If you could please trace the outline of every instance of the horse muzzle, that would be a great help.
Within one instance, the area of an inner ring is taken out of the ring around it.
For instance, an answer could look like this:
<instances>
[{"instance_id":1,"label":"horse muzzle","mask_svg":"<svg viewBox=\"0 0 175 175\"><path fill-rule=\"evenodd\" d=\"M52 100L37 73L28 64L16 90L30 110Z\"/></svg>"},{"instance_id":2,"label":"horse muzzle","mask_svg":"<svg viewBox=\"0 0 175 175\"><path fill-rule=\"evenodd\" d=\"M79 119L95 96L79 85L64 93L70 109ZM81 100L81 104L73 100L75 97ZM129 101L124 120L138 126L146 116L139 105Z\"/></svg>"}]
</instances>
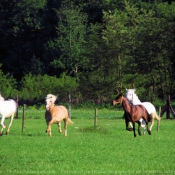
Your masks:
<instances>
[{"instance_id":1,"label":"horse muzzle","mask_svg":"<svg viewBox=\"0 0 175 175\"><path fill-rule=\"evenodd\" d=\"M114 99L112 103L113 105L114 107L117 103L118 104Z\"/></svg>"},{"instance_id":2,"label":"horse muzzle","mask_svg":"<svg viewBox=\"0 0 175 175\"><path fill-rule=\"evenodd\" d=\"M47 109L45 110L47 110L51 109L50 108L49 104L48 106L47 104L45 108Z\"/></svg>"},{"instance_id":3,"label":"horse muzzle","mask_svg":"<svg viewBox=\"0 0 175 175\"><path fill-rule=\"evenodd\" d=\"M119 101L113 100L113 106L121 104L121 102Z\"/></svg>"}]
</instances>

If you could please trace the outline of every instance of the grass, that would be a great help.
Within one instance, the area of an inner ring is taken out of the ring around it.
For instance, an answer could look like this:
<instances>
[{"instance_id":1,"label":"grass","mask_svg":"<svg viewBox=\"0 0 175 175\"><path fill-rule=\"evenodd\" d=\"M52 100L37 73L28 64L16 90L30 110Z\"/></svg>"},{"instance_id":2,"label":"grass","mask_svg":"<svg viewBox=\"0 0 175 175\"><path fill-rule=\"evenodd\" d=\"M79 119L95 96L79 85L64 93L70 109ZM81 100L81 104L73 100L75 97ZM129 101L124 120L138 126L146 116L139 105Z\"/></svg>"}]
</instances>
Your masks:
<instances>
[{"instance_id":1,"label":"grass","mask_svg":"<svg viewBox=\"0 0 175 175\"><path fill-rule=\"evenodd\" d=\"M74 124L68 126L68 136L65 138L63 133L58 133L58 129L57 125L52 125L52 137L50 138L45 132L46 126L44 118L44 111L33 111L33 115L31 111L26 111L25 131L22 134L21 130L21 117L14 120L9 136L3 135L0 139L0 174L58 174L62 175L69 174L107 174L175 174L174 166L175 162L175 139L174 135L175 127L175 120L162 120L159 133L156 130L156 124L154 125L151 137L147 132L144 136L138 136L134 138L133 133L125 130L124 120L121 118L122 112L114 112L106 109L98 111L98 120L95 128L93 119L94 111L92 110L84 110L72 110L72 118ZM43 114L40 117L39 114Z\"/></svg>"}]
</instances>

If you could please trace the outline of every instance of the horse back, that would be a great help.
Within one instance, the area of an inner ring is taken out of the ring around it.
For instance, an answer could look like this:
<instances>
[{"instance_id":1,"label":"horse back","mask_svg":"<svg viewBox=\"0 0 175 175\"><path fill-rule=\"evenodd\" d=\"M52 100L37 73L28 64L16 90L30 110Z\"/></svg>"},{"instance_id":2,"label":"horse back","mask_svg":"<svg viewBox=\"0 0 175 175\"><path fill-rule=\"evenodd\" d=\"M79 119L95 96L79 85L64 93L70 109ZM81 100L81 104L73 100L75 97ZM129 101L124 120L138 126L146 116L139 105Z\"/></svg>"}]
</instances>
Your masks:
<instances>
[{"instance_id":1,"label":"horse back","mask_svg":"<svg viewBox=\"0 0 175 175\"><path fill-rule=\"evenodd\" d=\"M50 111L46 111L46 115L45 113L46 121L48 118L48 120L52 119L59 122L60 121L61 121L66 118L68 118L68 112L66 108L67 107L61 106L53 106L53 107Z\"/></svg>"},{"instance_id":2,"label":"horse back","mask_svg":"<svg viewBox=\"0 0 175 175\"><path fill-rule=\"evenodd\" d=\"M17 104L14 100L10 99L11 100L5 100L7 101L0 102L0 114L5 116L6 117L10 117L11 116L16 112L18 104L17 106Z\"/></svg>"},{"instance_id":3,"label":"horse back","mask_svg":"<svg viewBox=\"0 0 175 175\"><path fill-rule=\"evenodd\" d=\"M151 117L146 108L144 108L146 107L142 105L138 105L141 110L140 109L141 114L139 115L141 115L147 119L149 123L150 120L151 122Z\"/></svg>"}]
</instances>

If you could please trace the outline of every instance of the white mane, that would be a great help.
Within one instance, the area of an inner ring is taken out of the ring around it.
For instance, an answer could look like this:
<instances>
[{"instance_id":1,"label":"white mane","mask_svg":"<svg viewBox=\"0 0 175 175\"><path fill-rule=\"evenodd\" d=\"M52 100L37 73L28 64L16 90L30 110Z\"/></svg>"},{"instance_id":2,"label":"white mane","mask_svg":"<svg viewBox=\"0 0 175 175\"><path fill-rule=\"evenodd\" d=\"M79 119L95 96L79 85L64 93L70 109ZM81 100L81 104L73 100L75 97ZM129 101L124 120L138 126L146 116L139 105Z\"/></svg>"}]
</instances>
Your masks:
<instances>
[{"instance_id":1,"label":"white mane","mask_svg":"<svg viewBox=\"0 0 175 175\"><path fill-rule=\"evenodd\" d=\"M139 99L137 95L136 93L135 95L135 90L137 89L126 89L126 97L131 103L135 105L143 103L139 100Z\"/></svg>"},{"instance_id":2,"label":"white mane","mask_svg":"<svg viewBox=\"0 0 175 175\"><path fill-rule=\"evenodd\" d=\"M4 99L1 95L0 93L0 101L4 101Z\"/></svg>"},{"instance_id":3,"label":"white mane","mask_svg":"<svg viewBox=\"0 0 175 175\"><path fill-rule=\"evenodd\" d=\"M50 100L54 103L56 100L57 98L58 97L52 94L48 94L46 97L46 101L48 99L52 99Z\"/></svg>"}]
</instances>

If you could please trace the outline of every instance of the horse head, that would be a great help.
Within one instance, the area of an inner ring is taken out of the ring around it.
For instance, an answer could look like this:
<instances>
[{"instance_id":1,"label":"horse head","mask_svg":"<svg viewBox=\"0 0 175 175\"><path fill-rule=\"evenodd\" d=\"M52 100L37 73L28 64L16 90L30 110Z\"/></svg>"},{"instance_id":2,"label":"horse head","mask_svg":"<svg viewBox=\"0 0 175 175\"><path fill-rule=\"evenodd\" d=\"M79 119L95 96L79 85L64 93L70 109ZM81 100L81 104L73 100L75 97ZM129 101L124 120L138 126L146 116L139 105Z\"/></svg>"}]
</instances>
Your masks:
<instances>
[{"instance_id":1,"label":"horse head","mask_svg":"<svg viewBox=\"0 0 175 175\"><path fill-rule=\"evenodd\" d=\"M117 104L121 104L123 100L123 94L121 92L113 101L113 105L115 106Z\"/></svg>"},{"instance_id":2,"label":"horse head","mask_svg":"<svg viewBox=\"0 0 175 175\"><path fill-rule=\"evenodd\" d=\"M53 106L55 101L56 101L57 97L55 95L49 94L46 96L46 101L45 99L46 105L46 110L50 110L52 106Z\"/></svg>"},{"instance_id":3,"label":"horse head","mask_svg":"<svg viewBox=\"0 0 175 175\"><path fill-rule=\"evenodd\" d=\"M136 105L137 104L141 104L141 102L138 97L136 93L135 94L136 89L126 89L126 97L130 103Z\"/></svg>"},{"instance_id":4,"label":"horse head","mask_svg":"<svg viewBox=\"0 0 175 175\"><path fill-rule=\"evenodd\" d=\"M135 90L137 89L126 89L126 97L131 103L133 100L133 95L135 94Z\"/></svg>"}]
</instances>

